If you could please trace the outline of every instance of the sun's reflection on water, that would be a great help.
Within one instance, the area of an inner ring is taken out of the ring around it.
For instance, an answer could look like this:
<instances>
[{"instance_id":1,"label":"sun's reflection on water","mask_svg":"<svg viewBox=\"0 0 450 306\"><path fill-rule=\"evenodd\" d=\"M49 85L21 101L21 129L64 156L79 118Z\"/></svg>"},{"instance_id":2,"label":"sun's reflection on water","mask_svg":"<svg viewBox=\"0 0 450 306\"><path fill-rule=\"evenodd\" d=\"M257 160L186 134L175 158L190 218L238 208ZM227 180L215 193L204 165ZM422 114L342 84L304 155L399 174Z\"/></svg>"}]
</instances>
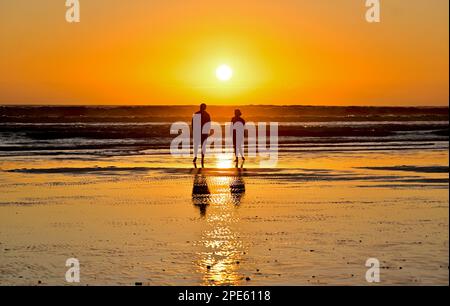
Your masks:
<instances>
[{"instance_id":1,"label":"sun's reflection on water","mask_svg":"<svg viewBox=\"0 0 450 306\"><path fill-rule=\"evenodd\" d=\"M231 154L221 153L223 154L219 154L216 159L216 164L217 168L224 169L228 169L233 167L233 155Z\"/></svg>"},{"instance_id":2,"label":"sun's reflection on water","mask_svg":"<svg viewBox=\"0 0 450 306\"><path fill-rule=\"evenodd\" d=\"M244 246L239 232L236 228L239 222L239 218L237 210L245 193L245 185L242 175L242 169L233 170L232 175L222 176L209 176L199 169L194 177L192 200L194 205L199 208L201 217L206 221L207 227L203 232L199 244L200 249L197 253L198 257L196 264L197 269L201 276L202 280L202 285L237 285L242 281L243 277L239 272L240 263L241 257L244 251Z\"/></svg>"}]
</instances>

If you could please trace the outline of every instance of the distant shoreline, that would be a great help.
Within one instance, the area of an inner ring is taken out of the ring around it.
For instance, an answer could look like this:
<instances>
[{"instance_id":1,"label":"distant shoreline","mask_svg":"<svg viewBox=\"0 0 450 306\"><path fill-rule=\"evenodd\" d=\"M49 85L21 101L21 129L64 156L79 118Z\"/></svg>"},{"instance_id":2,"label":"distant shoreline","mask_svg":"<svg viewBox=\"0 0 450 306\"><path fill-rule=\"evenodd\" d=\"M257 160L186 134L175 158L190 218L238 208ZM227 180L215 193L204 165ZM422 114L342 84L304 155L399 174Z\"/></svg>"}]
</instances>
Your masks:
<instances>
[{"instance_id":1,"label":"distant shoreline","mask_svg":"<svg viewBox=\"0 0 450 306\"><path fill-rule=\"evenodd\" d=\"M211 106L207 109L215 122L226 122L230 120L236 108L240 108L246 121L265 122L392 122L405 121L430 122L436 121L449 122L449 116L448 107L402 107L338 106L284 106L262 105L222 106ZM0 106L0 118L3 123L53 123L86 122L165 122L190 121L193 113L197 110L199 106L176 106L172 105L162 106L43 106L31 105L21 106Z\"/></svg>"}]
</instances>

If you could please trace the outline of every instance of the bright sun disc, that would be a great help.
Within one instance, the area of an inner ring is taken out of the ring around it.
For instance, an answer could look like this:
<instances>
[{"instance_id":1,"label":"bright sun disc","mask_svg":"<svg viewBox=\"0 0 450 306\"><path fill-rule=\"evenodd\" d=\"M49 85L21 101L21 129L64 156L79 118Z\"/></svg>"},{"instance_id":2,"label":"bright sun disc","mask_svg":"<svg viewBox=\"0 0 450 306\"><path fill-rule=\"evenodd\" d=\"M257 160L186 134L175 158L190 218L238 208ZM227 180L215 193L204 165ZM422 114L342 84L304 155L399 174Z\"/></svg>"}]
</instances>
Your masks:
<instances>
[{"instance_id":1,"label":"bright sun disc","mask_svg":"<svg viewBox=\"0 0 450 306\"><path fill-rule=\"evenodd\" d=\"M227 81L231 79L233 75L233 70L227 65L222 65L218 67L216 71L216 76L219 80L223 81Z\"/></svg>"}]
</instances>

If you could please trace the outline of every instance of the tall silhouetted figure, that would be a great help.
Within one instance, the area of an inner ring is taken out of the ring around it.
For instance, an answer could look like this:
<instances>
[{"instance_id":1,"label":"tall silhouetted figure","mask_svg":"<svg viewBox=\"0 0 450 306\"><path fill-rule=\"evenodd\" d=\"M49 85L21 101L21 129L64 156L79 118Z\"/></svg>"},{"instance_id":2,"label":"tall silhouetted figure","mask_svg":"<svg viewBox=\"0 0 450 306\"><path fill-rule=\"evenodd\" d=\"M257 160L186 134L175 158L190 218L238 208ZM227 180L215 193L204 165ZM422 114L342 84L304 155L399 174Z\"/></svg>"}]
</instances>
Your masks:
<instances>
[{"instance_id":1,"label":"tall silhouetted figure","mask_svg":"<svg viewBox=\"0 0 450 306\"><path fill-rule=\"evenodd\" d=\"M200 110L193 115L192 123L193 135L193 142L194 158L193 163L195 164L197 160L198 154L198 147L201 146L201 152L202 158L201 163L204 168L204 156L205 158L207 140L210 135L211 125L211 119L210 115L206 111L207 105L203 103L200 106Z\"/></svg>"},{"instance_id":2,"label":"tall silhouetted figure","mask_svg":"<svg viewBox=\"0 0 450 306\"><path fill-rule=\"evenodd\" d=\"M239 160L239 155L241 156L242 160L245 160L244 155L243 149L244 145L245 121L241 116L242 116L241 110L237 109L235 111L235 115L231 120L232 125L231 127L233 135L233 142L234 152L236 157L235 162L237 163Z\"/></svg>"}]
</instances>

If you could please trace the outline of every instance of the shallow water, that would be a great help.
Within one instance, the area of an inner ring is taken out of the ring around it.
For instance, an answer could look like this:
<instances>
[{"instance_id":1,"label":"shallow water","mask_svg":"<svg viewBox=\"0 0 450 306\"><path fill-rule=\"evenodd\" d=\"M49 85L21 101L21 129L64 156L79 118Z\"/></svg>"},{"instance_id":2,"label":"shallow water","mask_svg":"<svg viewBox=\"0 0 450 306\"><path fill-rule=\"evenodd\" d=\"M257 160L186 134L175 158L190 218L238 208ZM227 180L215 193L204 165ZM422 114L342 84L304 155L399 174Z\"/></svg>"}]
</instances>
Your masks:
<instances>
[{"instance_id":1,"label":"shallow water","mask_svg":"<svg viewBox=\"0 0 450 306\"><path fill-rule=\"evenodd\" d=\"M260 169L257 159L250 159L236 170L229 156L209 157L205 169L194 169L187 159L176 159L162 152L143 155L102 157L89 155L73 156L42 156L2 157L0 161L0 284L65 284L66 258L74 257L81 261L81 285L119 284L132 285L139 281L147 285L288 285L333 284L365 285L366 259L373 257L380 259L382 284L448 284L448 214L449 210L448 181L448 151L440 149L420 150L296 152L282 152L277 167L270 169Z\"/></svg>"}]
</instances>

